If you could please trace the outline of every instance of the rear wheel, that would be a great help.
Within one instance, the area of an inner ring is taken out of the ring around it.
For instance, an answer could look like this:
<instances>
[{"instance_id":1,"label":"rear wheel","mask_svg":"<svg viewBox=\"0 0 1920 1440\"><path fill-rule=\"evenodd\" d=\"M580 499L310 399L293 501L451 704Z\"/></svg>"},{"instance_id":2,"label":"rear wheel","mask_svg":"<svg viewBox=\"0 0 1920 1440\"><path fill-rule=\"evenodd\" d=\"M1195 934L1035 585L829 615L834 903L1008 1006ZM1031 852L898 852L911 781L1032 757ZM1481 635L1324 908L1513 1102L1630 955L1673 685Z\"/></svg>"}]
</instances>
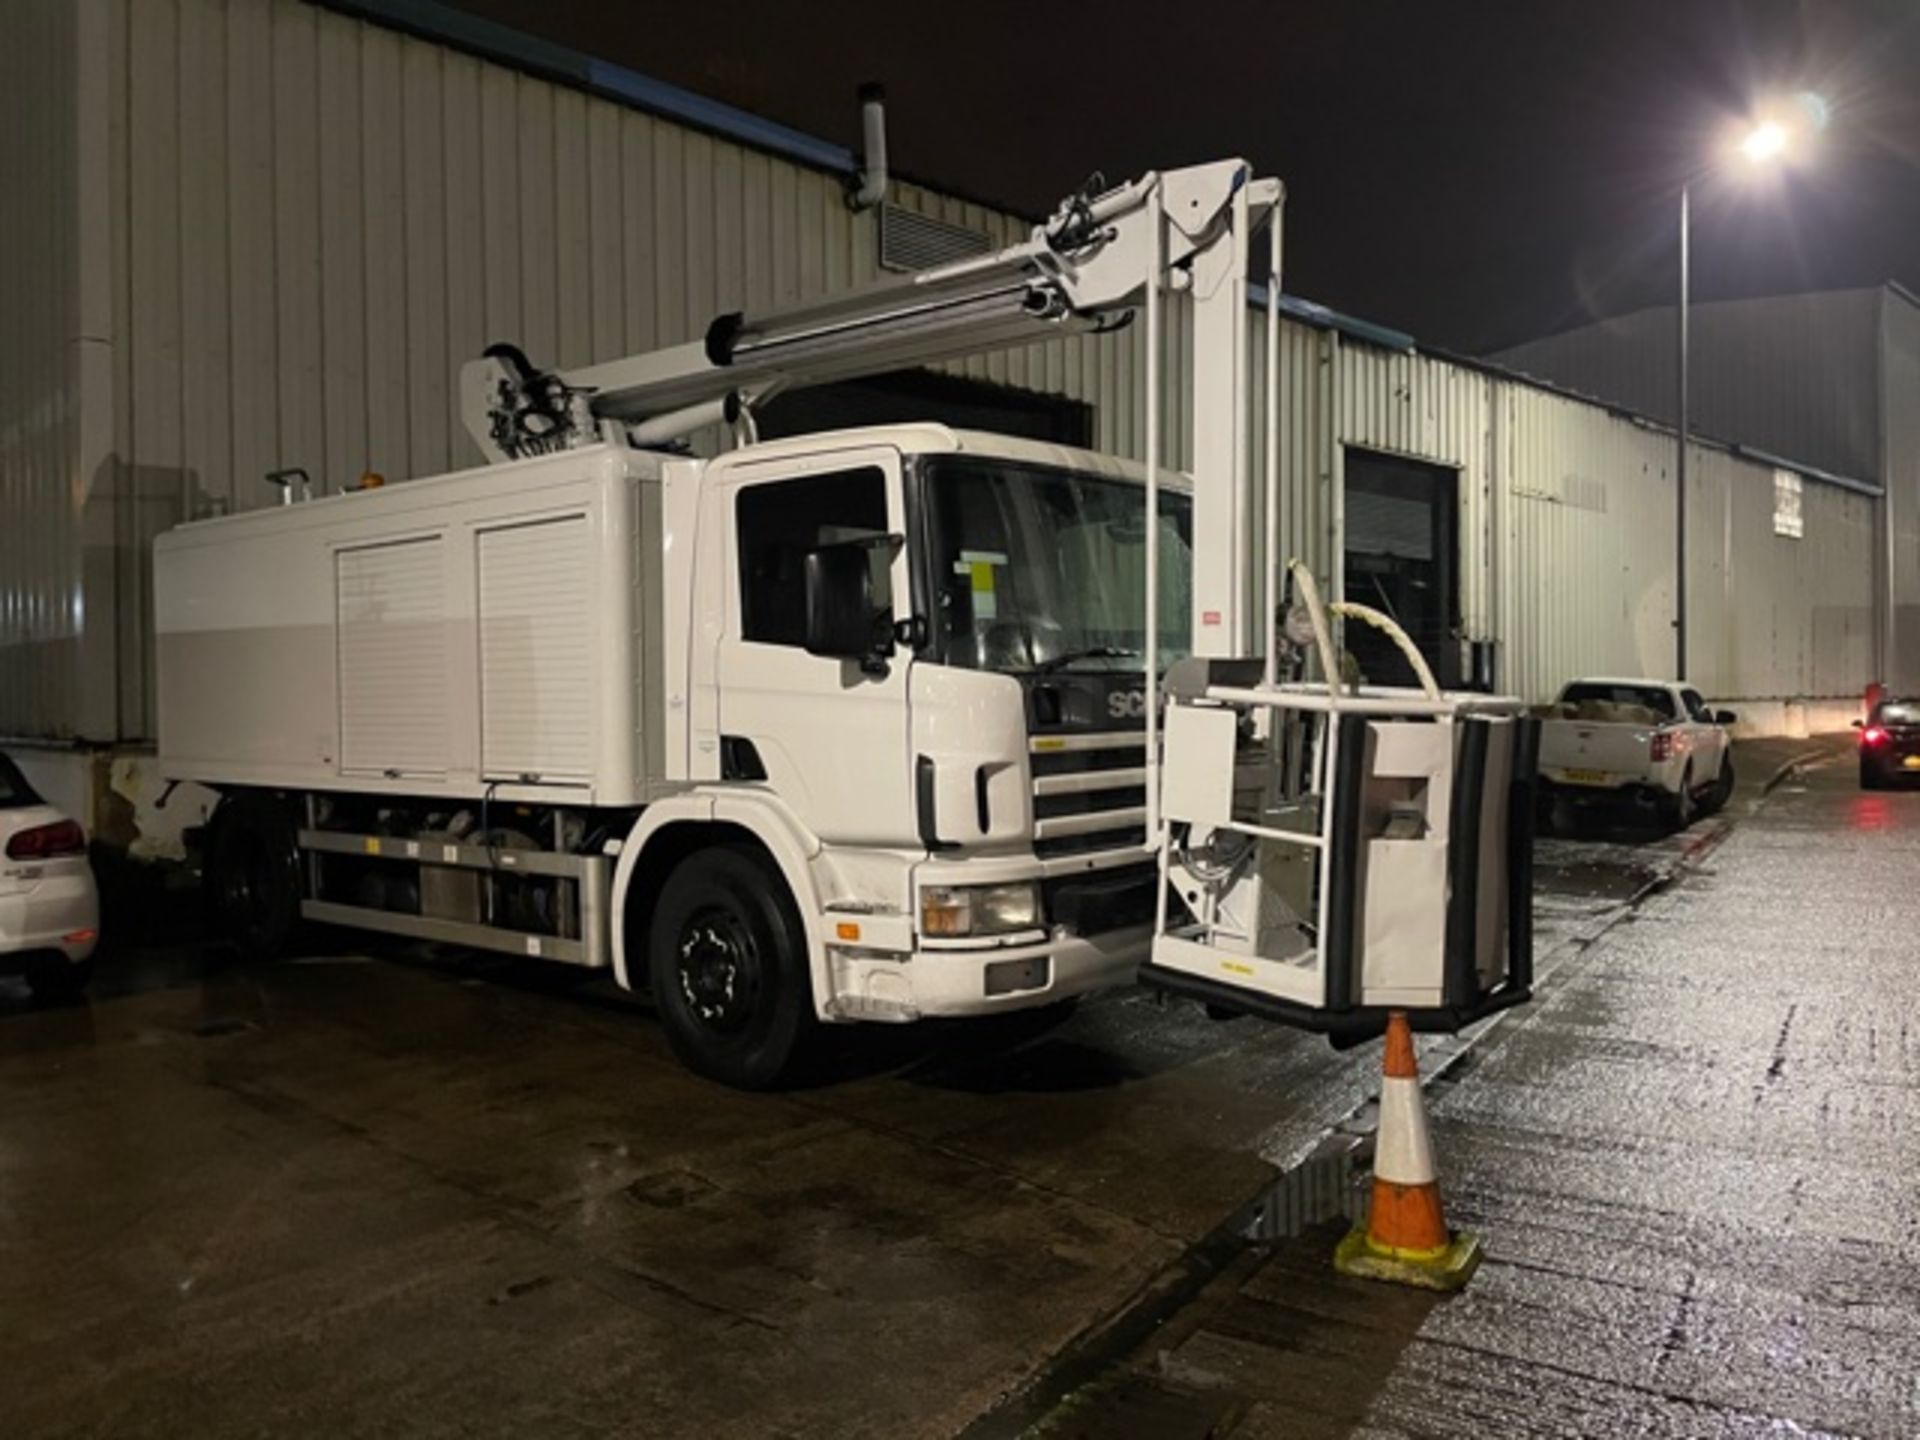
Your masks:
<instances>
[{"instance_id":1,"label":"rear wheel","mask_svg":"<svg viewBox=\"0 0 1920 1440\"><path fill-rule=\"evenodd\" d=\"M300 923L301 884L294 826L281 806L265 795L244 795L225 800L214 818L207 847L205 882L216 930L248 961L266 961L284 956L292 945Z\"/></svg>"},{"instance_id":2,"label":"rear wheel","mask_svg":"<svg viewBox=\"0 0 1920 1440\"><path fill-rule=\"evenodd\" d=\"M765 856L747 848L715 847L688 856L669 876L655 909L649 933L648 965L651 988L669 1041L680 1061L699 1074L736 1088L764 1090L797 1077L816 1029L804 929L781 874Z\"/></svg>"},{"instance_id":3,"label":"rear wheel","mask_svg":"<svg viewBox=\"0 0 1920 1440\"><path fill-rule=\"evenodd\" d=\"M1710 814L1720 811L1730 801L1736 782L1735 772L1731 756L1723 756L1718 774L1709 791L1704 808Z\"/></svg>"},{"instance_id":4,"label":"rear wheel","mask_svg":"<svg viewBox=\"0 0 1920 1440\"><path fill-rule=\"evenodd\" d=\"M1860 787L1864 790L1877 790L1885 788L1886 782L1885 778L1875 766L1863 758L1859 767Z\"/></svg>"},{"instance_id":5,"label":"rear wheel","mask_svg":"<svg viewBox=\"0 0 1920 1440\"><path fill-rule=\"evenodd\" d=\"M93 968L91 960L73 962L62 955L47 957L27 971L26 980L33 999L40 1004L54 1004L69 1003L81 998L91 982Z\"/></svg>"},{"instance_id":6,"label":"rear wheel","mask_svg":"<svg viewBox=\"0 0 1920 1440\"><path fill-rule=\"evenodd\" d=\"M1668 828L1675 833L1685 830L1692 823L1696 814L1692 772L1689 766L1682 775L1677 792L1667 799L1665 805L1665 818Z\"/></svg>"}]
</instances>

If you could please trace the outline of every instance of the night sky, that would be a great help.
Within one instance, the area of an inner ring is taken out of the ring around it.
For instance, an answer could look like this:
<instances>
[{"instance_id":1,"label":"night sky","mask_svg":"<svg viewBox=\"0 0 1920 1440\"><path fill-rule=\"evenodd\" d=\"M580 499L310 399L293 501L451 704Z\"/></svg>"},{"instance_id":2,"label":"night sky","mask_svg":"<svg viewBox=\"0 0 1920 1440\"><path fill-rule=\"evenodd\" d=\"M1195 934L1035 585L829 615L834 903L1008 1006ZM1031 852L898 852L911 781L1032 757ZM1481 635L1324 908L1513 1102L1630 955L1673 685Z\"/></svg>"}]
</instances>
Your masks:
<instances>
[{"instance_id":1,"label":"night sky","mask_svg":"<svg viewBox=\"0 0 1920 1440\"><path fill-rule=\"evenodd\" d=\"M856 83L872 77L888 86L891 153L896 174L1036 215L1096 169L1112 178L1237 152L1290 187L1287 291L1408 332L1429 344L1473 354L1668 298L1674 285L1674 210L1681 180L1695 182L1695 295L1701 299L1920 280L1920 0L1316 0L1312 3L1052 4L975 0L949 5L573 0L457 0L463 8L857 148ZM1832 103L1831 124L1799 165L1763 181L1724 161L1730 129L1759 102L1808 88Z\"/></svg>"}]
</instances>

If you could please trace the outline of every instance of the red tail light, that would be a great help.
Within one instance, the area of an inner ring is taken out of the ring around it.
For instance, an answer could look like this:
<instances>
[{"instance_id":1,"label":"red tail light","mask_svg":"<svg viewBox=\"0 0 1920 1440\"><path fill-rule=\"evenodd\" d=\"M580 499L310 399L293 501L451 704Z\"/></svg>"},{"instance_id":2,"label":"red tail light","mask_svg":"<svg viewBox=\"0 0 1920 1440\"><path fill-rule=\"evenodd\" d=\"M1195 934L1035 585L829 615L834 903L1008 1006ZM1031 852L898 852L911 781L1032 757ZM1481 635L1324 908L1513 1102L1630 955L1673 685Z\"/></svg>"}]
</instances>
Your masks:
<instances>
[{"instance_id":1,"label":"red tail light","mask_svg":"<svg viewBox=\"0 0 1920 1440\"><path fill-rule=\"evenodd\" d=\"M1662 762L1670 758L1673 753L1674 736L1667 732L1656 732L1651 736L1650 747L1650 760L1655 763Z\"/></svg>"},{"instance_id":2,"label":"red tail light","mask_svg":"<svg viewBox=\"0 0 1920 1440\"><path fill-rule=\"evenodd\" d=\"M1861 742L1863 746L1874 747L1885 743L1888 737L1887 732L1879 726L1866 726L1861 733Z\"/></svg>"},{"instance_id":3,"label":"red tail light","mask_svg":"<svg viewBox=\"0 0 1920 1440\"><path fill-rule=\"evenodd\" d=\"M6 852L8 858L16 860L38 860L86 853L86 839L81 827L73 820L61 820L53 823L24 830L12 836L7 843Z\"/></svg>"}]
</instances>

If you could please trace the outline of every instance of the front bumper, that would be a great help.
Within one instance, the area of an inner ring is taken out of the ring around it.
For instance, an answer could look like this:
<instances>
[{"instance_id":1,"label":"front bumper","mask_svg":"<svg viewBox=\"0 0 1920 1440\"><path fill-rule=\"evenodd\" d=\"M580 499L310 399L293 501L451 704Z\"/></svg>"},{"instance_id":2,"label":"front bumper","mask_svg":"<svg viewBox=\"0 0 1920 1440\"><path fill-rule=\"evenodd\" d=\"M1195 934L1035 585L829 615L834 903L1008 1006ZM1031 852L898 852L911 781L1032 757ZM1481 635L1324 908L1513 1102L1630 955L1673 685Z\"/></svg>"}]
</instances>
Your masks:
<instances>
[{"instance_id":1,"label":"front bumper","mask_svg":"<svg viewBox=\"0 0 1920 1440\"><path fill-rule=\"evenodd\" d=\"M1033 1008L1097 990L1130 984L1149 951L1150 924L1090 937L1059 933L1031 943L971 948L920 949L907 956L829 946L830 992L820 1007L821 1018L833 1021L875 1020L902 1023L924 1018L974 1016Z\"/></svg>"},{"instance_id":2,"label":"front bumper","mask_svg":"<svg viewBox=\"0 0 1920 1440\"><path fill-rule=\"evenodd\" d=\"M92 872L83 861L71 869L50 870L12 893L0 894L0 971L17 971L45 956L56 954L76 963L90 958L97 942L98 900Z\"/></svg>"}]
</instances>

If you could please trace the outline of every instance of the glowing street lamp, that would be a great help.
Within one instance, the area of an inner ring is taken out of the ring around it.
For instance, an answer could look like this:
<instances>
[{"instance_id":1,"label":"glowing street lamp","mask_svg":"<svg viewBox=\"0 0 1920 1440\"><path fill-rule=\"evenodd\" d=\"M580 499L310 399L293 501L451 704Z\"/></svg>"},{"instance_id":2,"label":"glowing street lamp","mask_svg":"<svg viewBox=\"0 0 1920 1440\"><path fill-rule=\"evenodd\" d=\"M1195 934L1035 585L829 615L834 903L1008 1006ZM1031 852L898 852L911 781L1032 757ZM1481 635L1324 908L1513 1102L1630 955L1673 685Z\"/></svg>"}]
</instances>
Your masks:
<instances>
[{"instance_id":1,"label":"glowing street lamp","mask_svg":"<svg viewBox=\"0 0 1920 1440\"><path fill-rule=\"evenodd\" d=\"M1755 125L1739 143L1738 149L1749 161L1760 163L1777 158L1787 149L1790 132L1780 123L1768 120Z\"/></svg>"}]
</instances>

